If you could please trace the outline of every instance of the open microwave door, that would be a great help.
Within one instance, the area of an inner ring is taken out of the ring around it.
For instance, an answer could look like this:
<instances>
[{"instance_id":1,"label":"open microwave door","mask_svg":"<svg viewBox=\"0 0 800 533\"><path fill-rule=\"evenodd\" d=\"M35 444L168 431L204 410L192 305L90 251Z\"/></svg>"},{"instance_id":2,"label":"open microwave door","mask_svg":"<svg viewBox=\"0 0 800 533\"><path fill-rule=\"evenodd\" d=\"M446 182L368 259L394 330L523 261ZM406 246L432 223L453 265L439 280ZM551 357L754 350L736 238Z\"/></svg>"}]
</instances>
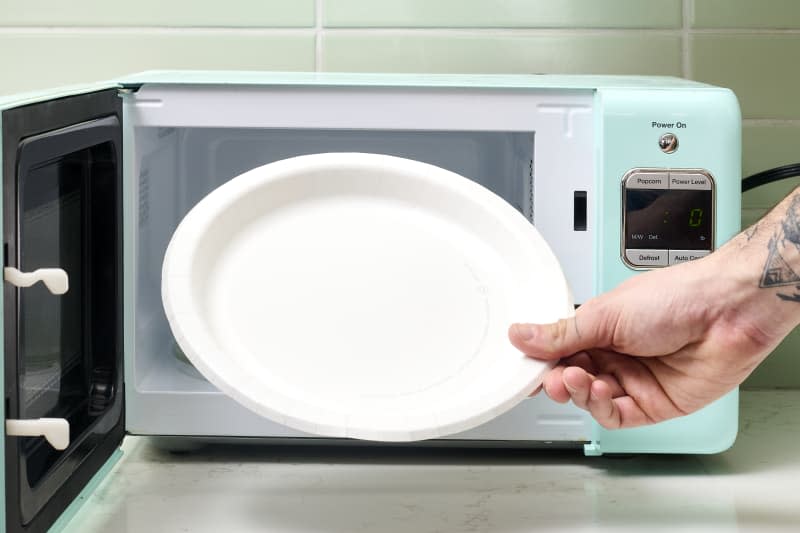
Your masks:
<instances>
[{"instance_id":1,"label":"open microwave door","mask_svg":"<svg viewBox=\"0 0 800 533\"><path fill-rule=\"evenodd\" d=\"M122 177L121 102L114 88L1 107L4 264L3 329L5 420L5 531L47 531L120 445L124 433L122 312Z\"/></svg>"}]
</instances>

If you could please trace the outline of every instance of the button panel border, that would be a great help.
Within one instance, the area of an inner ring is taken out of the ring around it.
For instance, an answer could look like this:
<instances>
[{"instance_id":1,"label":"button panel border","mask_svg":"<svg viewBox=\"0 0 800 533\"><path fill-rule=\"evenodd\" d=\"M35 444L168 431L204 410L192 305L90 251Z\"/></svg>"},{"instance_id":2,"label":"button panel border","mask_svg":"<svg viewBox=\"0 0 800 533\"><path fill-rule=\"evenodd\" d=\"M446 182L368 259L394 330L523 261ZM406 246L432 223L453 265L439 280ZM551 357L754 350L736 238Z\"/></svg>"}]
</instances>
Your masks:
<instances>
[{"instance_id":1,"label":"button panel border","mask_svg":"<svg viewBox=\"0 0 800 533\"><path fill-rule=\"evenodd\" d=\"M666 168L644 167L637 167L629 170L623 175L621 182L621 203L620 207L621 221L620 246L620 257L624 264L630 269L639 271L650 270L657 268L665 268L672 265L660 266L651 266L639 265L632 263L627 259L625 246L626 224L625 208L628 188L627 181L637 174L648 173L665 173L669 176L670 172L690 174L702 174L710 180L712 197L711 248L708 252L710 255L716 248L715 244L716 234L716 181L712 174L707 169L697 168ZM676 190L690 190L685 188L676 188ZM667 251L668 255L670 250L668 247ZM667 190L672 189L669 186Z\"/></svg>"}]
</instances>

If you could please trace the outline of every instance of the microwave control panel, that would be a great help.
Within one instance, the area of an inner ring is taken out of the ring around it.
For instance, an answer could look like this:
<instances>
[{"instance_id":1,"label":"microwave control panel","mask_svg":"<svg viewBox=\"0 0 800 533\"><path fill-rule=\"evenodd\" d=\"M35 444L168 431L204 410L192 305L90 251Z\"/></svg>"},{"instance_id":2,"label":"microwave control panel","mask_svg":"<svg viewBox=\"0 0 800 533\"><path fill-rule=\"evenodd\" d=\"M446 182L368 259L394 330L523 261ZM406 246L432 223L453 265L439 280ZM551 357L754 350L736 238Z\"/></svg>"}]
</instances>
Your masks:
<instances>
[{"instance_id":1,"label":"microwave control panel","mask_svg":"<svg viewBox=\"0 0 800 533\"><path fill-rule=\"evenodd\" d=\"M714 199L715 185L713 177L706 169L631 169L622 179L622 231L621 256L626 265L635 269L645 269L663 267L700 258L712 252L714 240Z\"/></svg>"}]
</instances>

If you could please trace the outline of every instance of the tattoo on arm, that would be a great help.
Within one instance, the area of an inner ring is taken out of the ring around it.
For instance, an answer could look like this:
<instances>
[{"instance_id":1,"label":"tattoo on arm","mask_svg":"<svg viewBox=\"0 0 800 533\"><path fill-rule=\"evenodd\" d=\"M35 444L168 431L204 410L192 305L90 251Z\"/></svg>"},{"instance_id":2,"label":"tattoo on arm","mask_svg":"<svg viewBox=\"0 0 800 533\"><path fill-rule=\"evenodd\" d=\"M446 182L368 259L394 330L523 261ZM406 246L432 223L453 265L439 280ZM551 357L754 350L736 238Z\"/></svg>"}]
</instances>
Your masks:
<instances>
[{"instance_id":1,"label":"tattoo on arm","mask_svg":"<svg viewBox=\"0 0 800 533\"><path fill-rule=\"evenodd\" d=\"M785 301L791 301L800 303L800 285L796 285L794 294L777 293L777 297Z\"/></svg>"},{"instance_id":2,"label":"tattoo on arm","mask_svg":"<svg viewBox=\"0 0 800 533\"><path fill-rule=\"evenodd\" d=\"M793 294L777 293L777 297L783 300L800 302L800 279L800 275L796 270L800 270L800 194L796 194L791 200L780 226L768 244L768 256L762 274L759 286L765 288L794 285L796 290ZM747 235L748 241L755 232L755 226L752 232Z\"/></svg>"},{"instance_id":3,"label":"tattoo on arm","mask_svg":"<svg viewBox=\"0 0 800 533\"><path fill-rule=\"evenodd\" d=\"M751 240L756 233L758 229L758 223L756 223L746 230L745 231L746 238L748 242Z\"/></svg>"}]
</instances>

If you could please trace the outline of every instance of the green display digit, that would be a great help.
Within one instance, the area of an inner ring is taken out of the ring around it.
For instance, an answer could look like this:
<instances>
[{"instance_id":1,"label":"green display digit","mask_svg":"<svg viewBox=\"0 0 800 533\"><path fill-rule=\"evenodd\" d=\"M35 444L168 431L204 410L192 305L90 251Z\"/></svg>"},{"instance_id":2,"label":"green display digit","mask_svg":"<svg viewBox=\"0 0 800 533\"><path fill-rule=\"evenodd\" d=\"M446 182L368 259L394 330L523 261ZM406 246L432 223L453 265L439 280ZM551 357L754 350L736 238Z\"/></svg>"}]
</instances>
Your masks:
<instances>
[{"instance_id":1,"label":"green display digit","mask_svg":"<svg viewBox=\"0 0 800 533\"><path fill-rule=\"evenodd\" d=\"M689 218L689 227L699 227L702 222L703 212L703 208L695 208L690 211Z\"/></svg>"}]
</instances>

